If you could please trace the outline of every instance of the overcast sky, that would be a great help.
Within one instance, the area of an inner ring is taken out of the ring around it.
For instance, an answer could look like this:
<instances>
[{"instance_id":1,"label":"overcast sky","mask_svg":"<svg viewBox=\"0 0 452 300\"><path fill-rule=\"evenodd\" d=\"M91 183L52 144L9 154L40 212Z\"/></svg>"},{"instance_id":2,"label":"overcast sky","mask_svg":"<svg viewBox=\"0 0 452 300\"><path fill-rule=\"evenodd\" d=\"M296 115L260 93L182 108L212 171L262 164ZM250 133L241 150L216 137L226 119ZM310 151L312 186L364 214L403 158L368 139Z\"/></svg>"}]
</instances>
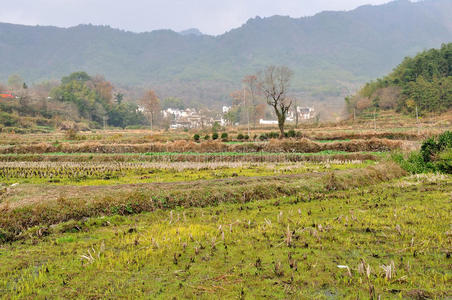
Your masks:
<instances>
[{"instance_id":1,"label":"overcast sky","mask_svg":"<svg viewBox=\"0 0 452 300\"><path fill-rule=\"evenodd\" d=\"M387 0L0 0L0 22L33 25L51 25L66 27L82 24L100 24L137 32L150 31L157 29L171 29L178 31L195 27L208 34L216 35L240 26L250 18L257 16L288 15L295 17L308 16L324 10L349 10L365 4L380 4L390 2Z\"/></svg>"}]
</instances>

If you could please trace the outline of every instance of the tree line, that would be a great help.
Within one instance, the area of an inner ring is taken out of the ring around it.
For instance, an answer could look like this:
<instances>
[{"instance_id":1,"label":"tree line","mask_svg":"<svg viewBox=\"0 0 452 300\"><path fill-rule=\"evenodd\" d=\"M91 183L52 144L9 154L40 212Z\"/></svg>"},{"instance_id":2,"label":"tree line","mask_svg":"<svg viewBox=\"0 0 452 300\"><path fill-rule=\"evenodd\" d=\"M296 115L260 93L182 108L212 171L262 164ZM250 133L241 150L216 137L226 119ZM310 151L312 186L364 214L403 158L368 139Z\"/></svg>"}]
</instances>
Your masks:
<instances>
[{"instance_id":1,"label":"tree line","mask_svg":"<svg viewBox=\"0 0 452 300\"><path fill-rule=\"evenodd\" d=\"M159 115L160 109L173 108L184 109L185 105L182 100L175 98L168 98L161 101L153 90L134 92L135 96L128 95L131 91L115 87L101 75L91 76L85 72L79 71L64 77L59 81L46 81L29 86L20 76L15 74L10 76L6 84L0 84L0 93L13 94L13 98L0 100L0 124L7 127L21 127L28 126L24 117L31 117L37 120L38 125L50 125L61 128L84 126L88 128L100 128L108 126L125 128L131 126L143 126L154 125L157 120L160 126L164 123Z\"/></svg>"},{"instance_id":2,"label":"tree line","mask_svg":"<svg viewBox=\"0 0 452 300\"><path fill-rule=\"evenodd\" d=\"M76 122L89 122L89 127L99 128L107 126L120 127L124 128L135 125L150 125L152 130L153 126L169 127L171 120L162 118L161 110L169 108L184 109L186 105L178 98L168 98L161 101L154 90L147 90L137 99L125 101L125 95L102 76L92 76L80 70L62 78L60 82L50 81L28 87L21 77L16 75L10 76L7 87L0 86L0 90L13 90L18 100L18 105L10 105L0 102L0 110L9 113L13 113L19 116L41 116L48 119L70 120ZM231 94L234 106L225 116L233 123L244 116L247 122L255 127L258 119L263 117L266 111L266 105L268 105L277 119L281 137L285 137L285 122L290 109L295 107L294 98L289 96L290 85L294 72L285 66L269 66L255 74L247 76L243 79L244 89Z\"/></svg>"}]
</instances>

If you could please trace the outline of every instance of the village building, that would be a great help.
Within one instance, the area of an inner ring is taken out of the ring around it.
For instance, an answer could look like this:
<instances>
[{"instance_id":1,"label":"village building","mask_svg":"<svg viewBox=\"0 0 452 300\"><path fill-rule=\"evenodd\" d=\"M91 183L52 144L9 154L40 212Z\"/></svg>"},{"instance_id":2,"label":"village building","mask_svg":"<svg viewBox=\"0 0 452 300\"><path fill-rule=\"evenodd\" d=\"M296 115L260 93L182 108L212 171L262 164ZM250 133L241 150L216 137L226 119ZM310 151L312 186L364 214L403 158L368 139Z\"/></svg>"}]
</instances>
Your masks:
<instances>
[{"instance_id":1,"label":"village building","mask_svg":"<svg viewBox=\"0 0 452 300\"><path fill-rule=\"evenodd\" d=\"M314 118L314 112L315 112L314 108L310 107L297 107L297 112L299 116L299 119L304 120L308 120Z\"/></svg>"},{"instance_id":2,"label":"village building","mask_svg":"<svg viewBox=\"0 0 452 300\"><path fill-rule=\"evenodd\" d=\"M14 96L11 92L0 92L0 99L15 99L18 97Z\"/></svg>"},{"instance_id":3,"label":"village building","mask_svg":"<svg viewBox=\"0 0 452 300\"><path fill-rule=\"evenodd\" d=\"M197 110L188 108L183 110L179 109L168 108L168 109L162 111L163 118L170 118L171 122L170 129L186 129L201 128L205 126L210 126L214 123L214 119L201 115Z\"/></svg>"},{"instance_id":4,"label":"village building","mask_svg":"<svg viewBox=\"0 0 452 300\"><path fill-rule=\"evenodd\" d=\"M278 121L276 120L268 120L260 119L259 122L260 125L278 125Z\"/></svg>"},{"instance_id":5,"label":"village building","mask_svg":"<svg viewBox=\"0 0 452 300\"><path fill-rule=\"evenodd\" d=\"M309 120L313 118L314 118L314 112L315 112L314 108L310 107L297 107L296 112L296 113L294 111L289 111L286 117L286 121L290 123L292 123L296 122L296 114L297 112L298 116L298 120L300 121L305 120ZM276 120L270 120L260 119L259 122L260 125L278 125L278 121Z\"/></svg>"}]
</instances>

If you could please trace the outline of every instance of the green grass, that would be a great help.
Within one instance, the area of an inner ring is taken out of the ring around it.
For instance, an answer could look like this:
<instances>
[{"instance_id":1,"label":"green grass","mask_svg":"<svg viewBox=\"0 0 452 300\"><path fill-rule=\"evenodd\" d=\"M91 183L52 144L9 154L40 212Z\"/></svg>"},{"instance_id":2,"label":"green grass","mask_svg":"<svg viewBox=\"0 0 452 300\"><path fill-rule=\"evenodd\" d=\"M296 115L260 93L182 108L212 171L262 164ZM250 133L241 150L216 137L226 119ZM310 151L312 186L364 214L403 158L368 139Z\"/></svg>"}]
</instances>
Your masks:
<instances>
[{"instance_id":1,"label":"green grass","mask_svg":"<svg viewBox=\"0 0 452 300\"><path fill-rule=\"evenodd\" d=\"M340 139L336 139L332 140L315 140L315 142L320 143L326 143L341 142L348 142L352 140L350 139L344 139L338 140Z\"/></svg>"},{"instance_id":2,"label":"green grass","mask_svg":"<svg viewBox=\"0 0 452 300\"><path fill-rule=\"evenodd\" d=\"M275 176L282 175L301 174L311 172L323 172L339 170L362 168L376 164L374 161L365 161L361 162L348 162L314 163L310 162L294 163L240 163L233 167L221 164L217 168L215 162L211 168L208 163L182 163L188 166L177 166L145 167L141 168L139 164L135 167L127 168L116 168L116 163L106 163L93 166L87 163L66 167L58 167L59 163L47 163L43 166L39 165L33 167L35 163L30 163L25 167L8 168L9 172L6 176L6 167L0 171L0 180L5 184L13 184L68 185L86 186L93 185L107 185L167 182L181 182L201 180L208 180L235 177ZM53 175L58 172L68 172L60 175ZM36 172L43 172L43 175L36 176ZM99 168L100 170L92 171L93 168Z\"/></svg>"},{"instance_id":3,"label":"green grass","mask_svg":"<svg viewBox=\"0 0 452 300\"><path fill-rule=\"evenodd\" d=\"M110 153L75 153L55 152L36 154L18 154L12 153L4 154L0 154L0 157L25 157L33 155L48 156L113 156L111 155L120 156L165 156L178 156L183 155L204 156L208 155L213 156L243 156L252 155L273 156L288 155L311 156L326 155L347 154L351 154L351 152L341 151L327 150L314 153L285 153L263 152L218 152L214 153L192 152L150 152L141 154L139 153L120 153L116 154ZM359 154L385 155L387 153L385 152L358 151L360 152L354 152L352 153Z\"/></svg>"},{"instance_id":4,"label":"green grass","mask_svg":"<svg viewBox=\"0 0 452 300\"><path fill-rule=\"evenodd\" d=\"M31 238L0 246L0 297L11 298L155 298L159 299L186 298L214 299L218 298L327 299L368 299L372 295L386 299L403 297L414 298L424 295L434 298L446 298L451 295L450 284L452 277L450 266L450 238L452 177L430 175L402 179L372 187L343 191L302 194L291 197L237 204L224 204L214 207L163 210L131 216L114 216L66 222L50 228L37 228ZM395 271L389 279L381 266L395 266ZM371 269L369 278L359 270L362 262ZM337 265L349 266L350 273Z\"/></svg>"}]
</instances>

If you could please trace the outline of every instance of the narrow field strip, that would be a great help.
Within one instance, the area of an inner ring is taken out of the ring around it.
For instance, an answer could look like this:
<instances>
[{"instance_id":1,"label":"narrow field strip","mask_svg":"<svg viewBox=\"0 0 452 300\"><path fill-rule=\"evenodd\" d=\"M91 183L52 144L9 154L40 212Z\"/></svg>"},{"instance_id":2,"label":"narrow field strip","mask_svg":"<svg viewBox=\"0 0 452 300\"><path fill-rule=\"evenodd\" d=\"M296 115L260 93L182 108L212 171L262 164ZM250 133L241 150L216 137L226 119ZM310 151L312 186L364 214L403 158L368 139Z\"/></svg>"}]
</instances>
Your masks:
<instances>
[{"instance_id":1,"label":"narrow field strip","mask_svg":"<svg viewBox=\"0 0 452 300\"><path fill-rule=\"evenodd\" d=\"M362 168L376 163L372 161L338 161L317 162L271 163L263 162L174 162L170 163L158 162L49 162L0 162L0 179L5 185L32 184L69 185L109 185L158 182L171 182L205 180L232 177L244 177L298 174L313 172L323 172L335 170Z\"/></svg>"},{"instance_id":2,"label":"narrow field strip","mask_svg":"<svg viewBox=\"0 0 452 300\"><path fill-rule=\"evenodd\" d=\"M161 142L137 144L123 144L119 143L111 144L104 144L96 142L62 143L47 143L11 145L4 145L0 146L0 154L6 154L11 153L18 154L59 152L68 153L138 153L161 152L173 152L182 153L187 152L208 153L231 152L238 152L257 153L262 152L279 153L283 152L292 153L316 153L327 150L334 151L356 152L363 151L388 151L400 149L409 142L399 140L379 139L375 138L328 143L317 143L307 139L297 139L273 140L263 143L228 144L217 141L209 141L198 143L187 141L180 141L161 143Z\"/></svg>"}]
</instances>

